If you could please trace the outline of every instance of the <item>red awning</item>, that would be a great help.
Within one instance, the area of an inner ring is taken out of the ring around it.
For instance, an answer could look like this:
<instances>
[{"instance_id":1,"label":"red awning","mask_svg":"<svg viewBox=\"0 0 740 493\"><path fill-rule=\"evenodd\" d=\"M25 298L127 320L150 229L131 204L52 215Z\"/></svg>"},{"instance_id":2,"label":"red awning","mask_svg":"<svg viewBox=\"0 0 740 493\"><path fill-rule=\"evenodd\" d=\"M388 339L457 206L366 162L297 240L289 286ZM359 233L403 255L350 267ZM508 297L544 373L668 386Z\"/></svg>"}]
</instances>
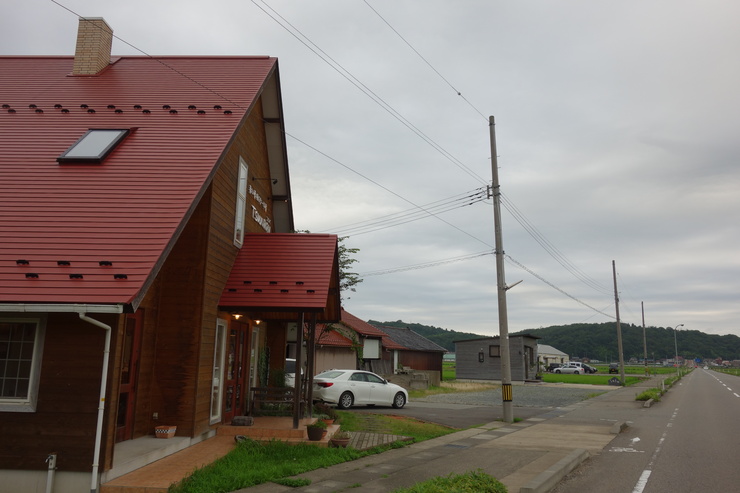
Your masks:
<instances>
[{"instance_id":1,"label":"red awning","mask_svg":"<svg viewBox=\"0 0 740 493\"><path fill-rule=\"evenodd\" d=\"M228 281L221 297L219 305L222 310L249 314L252 318L292 320L301 312L315 313L319 322L336 322L340 320L340 300L337 235L253 233L246 235L243 245L234 264Z\"/></svg>"}]
</instances>

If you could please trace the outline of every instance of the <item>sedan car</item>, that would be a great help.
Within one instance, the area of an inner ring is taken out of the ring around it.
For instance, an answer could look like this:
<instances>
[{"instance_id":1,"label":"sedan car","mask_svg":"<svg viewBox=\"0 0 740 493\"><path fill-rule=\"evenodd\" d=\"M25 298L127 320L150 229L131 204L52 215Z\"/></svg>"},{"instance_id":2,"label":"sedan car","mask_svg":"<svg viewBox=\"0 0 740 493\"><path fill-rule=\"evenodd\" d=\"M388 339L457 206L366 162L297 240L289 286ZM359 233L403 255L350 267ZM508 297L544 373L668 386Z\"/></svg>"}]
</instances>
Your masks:
<instances>
[{"instance_id":1,"label":"sedan car","mask_svg":"<svg viewBox=\"0 0 740 493\"><path fill-rule=\"evenodd\" d=\"M376 374L371 372L359 370L332 369L314 376L313 391L313 399L328 403L335 404L342 409L346 409L356 405L389 405L395 408L402 408L408 400L408 393L403 387L389 382Z\"/></svg>"},{"instance_id":2,"label":"sedan car","mask_svg":"<svg viewBox=\"0 0 740 493\"><path fill-rule=\"evenodd\" d=\"M597 372L598 371L597 368L587 364L583 364L583 368L586 373L590 373L592 374Z\"/></svg>"},{"instance_id":3,"label":"sedan car","mask_svg":"<svg viewBox=\"0 0 740 493\"><path fill-rule=\"evenodd\" d=\"M578 366L564 365L554 370L554 373L559 374L578 374L583 373L583 369L582 368Z\"/></svg>"}]
</instances>

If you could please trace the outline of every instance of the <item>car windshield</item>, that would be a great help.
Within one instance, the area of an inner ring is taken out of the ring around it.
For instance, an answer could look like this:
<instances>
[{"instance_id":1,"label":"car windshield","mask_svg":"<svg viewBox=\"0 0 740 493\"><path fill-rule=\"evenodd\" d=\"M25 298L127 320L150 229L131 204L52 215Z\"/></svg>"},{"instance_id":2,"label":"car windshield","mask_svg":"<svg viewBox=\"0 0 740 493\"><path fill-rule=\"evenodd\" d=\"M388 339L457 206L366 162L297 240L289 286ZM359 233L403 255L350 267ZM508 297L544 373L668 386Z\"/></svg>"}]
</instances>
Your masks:
<instances>
[{"instance_id":1,"label":"car windshield","mask_svg":"<svg viewBox=\"0 0 740 493\"><path fill-rule=\"evenodd\" d=\"M315 378L333 379L336 378L345 373L344 371L336 370L329 370L316 375Z\"/></svg>"}]
</instances>

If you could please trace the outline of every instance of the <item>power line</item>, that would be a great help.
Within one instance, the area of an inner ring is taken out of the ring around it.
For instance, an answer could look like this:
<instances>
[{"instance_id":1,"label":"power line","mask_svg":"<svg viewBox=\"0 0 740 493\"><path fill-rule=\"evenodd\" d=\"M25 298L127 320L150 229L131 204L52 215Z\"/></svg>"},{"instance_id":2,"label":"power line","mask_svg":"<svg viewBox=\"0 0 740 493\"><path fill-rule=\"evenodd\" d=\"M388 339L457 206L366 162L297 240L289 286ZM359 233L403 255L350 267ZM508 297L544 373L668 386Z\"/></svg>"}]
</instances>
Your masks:
<instances>
[{"instance_id":1,"label":"power line","mask_svg":"<svg viewBox=\"0 0 740 493\"><path fill-rule=\"evenodd\" d=\"M509 255L505 253L505 258L511 262L532 275L538 279L564 295L594 311L610 318L617 318L607 314L595 308L563 290L536 273L513 258Z\"/></svg>"},{"instance_id":2,"label":"power line","mask_svg":"<svg viewBox=\"0 0 740 493\"><path fill-rule=\"evenodd\" d=\"M387 112L456 166L473 178L482 183L486 183L486 181L428 136L388 103L358 79L338 62L329 55L274 9L263 1L267 9L275 13L273 15L255 1L251 2L328 65Z\"/></svg>"},{"instance_id":3,"label":"power line","mask_svg":"<svg viewBox=\"0 0 740 493\"><path fill-rule=\"evenodd\" d=\"M483 256L495 254L492 250L483 252L456 257L443 260L428 262L390 269L373 271L367 273L357 274L361 277L367 277L371 276L382 275L399 272L422 269L462 261L469 260Z\"/></svg>"},{"instance_id":4,"label":"power line","mask_svg":"<svg viewBox=\"0 0 740 493\"><path fill-rule=\"evenodd\" d=\"M600 284L595 280L584 273L547 239L502 192L502 205L509 211L512 216L541 247L567 271L579 280L596 291L606 295L610 293L608 288Z\"/></svg>"},{"instance_id":5,"label":"power line","mask_svg":"<svg viewBox=\"0 0 740 493\"><path fill-rule=\"evenodd\" d=\"M290 137L298 142L311 149L319 154L361 177L420 210L432 216L469 237L489 247L489 244L474 235L463 230L454 224L427 210L423 207L416 204L412 201L393 191L383 185L355 170L345 164L322 151L285 131L284 130L285 135Z\"/></svg>"},{"instance_id":6,"label":"power line","mask_svg":"<svg viewBox=\"0 0 740 493\"><path fill-rule=\"evenodd\" d=\"M481 112L469 101L464 97L460 91L456 88L415 48L374 8L366 0L362 0L402 41L442 79L442 80L476 112L488 123L488 118Z\"/></svg>"},{"instance_id":7,"label":"power line","mask_svg":"<svg viewBox=\"0 0 740 493\"><path fill-rule=\"evenodd\" d=\"M325 230L322 232L332 232L341 236L355 236L397 226L446 212L475 204L486 199L486 188L479 188L462 195L458 195L424 205L422 210L416 209L410 209L396 213Z\"/></svg>"}]
</instances>

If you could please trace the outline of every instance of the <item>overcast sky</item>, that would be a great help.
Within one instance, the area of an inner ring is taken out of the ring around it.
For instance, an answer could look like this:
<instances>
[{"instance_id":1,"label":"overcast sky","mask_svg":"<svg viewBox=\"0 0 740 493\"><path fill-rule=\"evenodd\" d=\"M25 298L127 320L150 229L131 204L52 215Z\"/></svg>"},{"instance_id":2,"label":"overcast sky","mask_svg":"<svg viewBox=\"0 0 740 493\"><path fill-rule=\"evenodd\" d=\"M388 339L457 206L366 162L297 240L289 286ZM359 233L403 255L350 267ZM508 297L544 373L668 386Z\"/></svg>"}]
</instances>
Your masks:
<instances>
[{"instance_id":1,"label":"overcast sky","mask_svg":"<svg viewBox=\"0 0 740 493\"><path fill-rule=\"evenodd\" d=\"M195 0L129 0L122 2L91 0L5 0L1 6L0 55L74 55L78 16L104 17L114 31L113 55L271 55L279 60L296 228L342 235L348 248L359 248L355 270L365 279L344 303L346 310L363 319L413 322L486 335L498 335L493 201L475 198L492 180L489 116L495 116L507 285L522 281L507 292L509 332L560 324L615 321L613 260L616 264L621 322L642 325L641 302L647 325L740 335L740 165L740 66L738 62L740 3L729 0L552 1L324 0L299 1Z\"/></svg>"}]
</instances>

